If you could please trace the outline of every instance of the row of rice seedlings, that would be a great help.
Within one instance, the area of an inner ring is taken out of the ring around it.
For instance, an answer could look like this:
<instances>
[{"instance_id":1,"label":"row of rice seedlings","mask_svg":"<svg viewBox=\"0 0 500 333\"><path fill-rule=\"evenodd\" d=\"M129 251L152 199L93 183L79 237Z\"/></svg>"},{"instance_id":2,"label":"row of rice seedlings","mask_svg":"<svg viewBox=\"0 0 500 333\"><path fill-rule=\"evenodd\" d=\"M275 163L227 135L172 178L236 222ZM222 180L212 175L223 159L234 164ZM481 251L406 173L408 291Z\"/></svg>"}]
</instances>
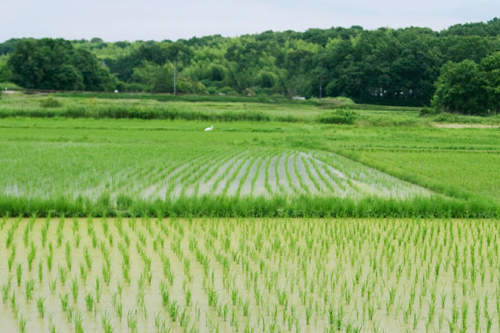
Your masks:
<instances>
[{"instance_id":1,"label":"row of rice seedlings","mask_svg":"<svg viewBox=\"0 0 500 333\"><path fill-rule=\"evenodd\" d=\"M126 193L132 197L139 196L146 186L154 186L170 174L175 172L188 161L196 161L199 157L192 153L182 152L173 153L172 151L168 151L165 155L151 156L144 159L134 158L136 161L136 166L132 168L127 168L127 173L111 173L110 178L114 180L114 187L108 191L113 194Z\"/></svg>"},{"instance_id":2,"label":"row of rice seedlings","mask_svg":"<svg viewBox=\"0 0 500 333\"><path fill-rule=\"evenodd\" d=\"M275 187L277 190L277 192L284 193L285 191L284 187L281 182L282 182L279 171L281 163L281 162L286 155L285 154L281 154L277 156L276 159L274 170L275 176Z\"/></svg>"},{"instance_id":3,"label":"row of rice seedlings","mask_svg":"<svg viewBox=\"0 0 500 333\"><path fill-rule=\"evenodd\" d=\"M239 170L239 166L244 163L244 159L240 157L238 158L233 159L235 160L230 161L230 163L222 169L218 177L214 179L213 183L211 187L211 193L213 194L218 193L222 191L224 187L226 182L222 182L227 180L228 178L229 177L237 171L235 170Z\"/></svg>"},{"instance_id":4,"label":"row of rice seedlings","mask_svg":"<svg viewBox=\"0 0 500 333\"><path fill-rule=\"evenodd\" d=\"M137 185L141 184L143 185L139 188L138 195L142 197L152 197L159 196L158 192L162 186L166 186L169 179L173 178L184 169L187 165L185 159L172 159L167 161L169 164L163 164L159 171L153 174L149 174L147 182L134 180ZM150 184L148 185L144 187L145 184Z\"/></svg>"},{"instance_id":5,"label":"row of rice seedlings","mask_svg":"<svg viewBox=\"0 0 500 333\"><path fill-rule=\"evenodd\" d=\"M187 188L184 184L188 183L189 184L195 183L197 179L202 177L208 170L211 166L209 162L214 159L212 154L207 153L195 161L190 162L188 166L181 173L176 176L175 181L182 186L181 192L180 196L183 196ZM228 155L220 157L223 158Z\"/></svg>"},{"instance_id":6,"label":"row of rice seedlings","mask_svg":"<svg viewBox=\"0 0 500 333\"><path fill-rule=\"evenodd\" d=\"M189 176L198 165L197 166L198 159L202 159L202 157L199 157L199 158L192 160L182 167L182 169L177 172L174 178L174 175L169 175L168 180L168 186L165 193L165 198L169 199L172 195L172 191L179 185L179 183L176 178L181 178L187 175ZM207 158L206 154L204 157Z\"/></svg>"},{"instance_id":7,"label":"row of rice seedlings","mask_svg":"<svg viewBox=\"0 0 500 333\"><path fill-rule=\"evenodd\" d=\"M270 177L270 171L273 166L273 160L275 163L275 159L276 161L278 155L276 154L270 156L267 164L265 168L264 183L264 185L266 189L268 194L270 195L275 192L275 189L273 189L271 183L269 179Z\"/></svg>"},{"instance_id":8,"label":"row of rice seedlings","mask_svg":"<svg viewBox=\"0 0 500 333\"><path fill-rule=\"evenodd\" d=\"M248 164L245 170L245 173L240 177L238 186L235 195L236 197L240 197L243 186L247 181L250 175L251 170L255 167L256 167L256 163L258 162L259 158L258 156L252 155L248 161Z\"/></svg>"},{"instance_id":9,"label":"row of rice seedlings","mask_svg":"<svg viewBox=\"0 0 500 333\"><path fill-rule=\"evenodd\" d=\"M284 158L284 167L287 180L288 184L288 187L295 193L300 193L300 186L298 186L292 180L290 168L289 161L293 157L287 154Z\"/></svg>"},{"instance_id":10,"label":"row of rice seedlings","mask_svg":"<svg viewBox=\"0 0 500 333\"><path fill-rule=\"evenodd\" d=\"M299 173L298 166L298 158L299 154L295 153L293 156L293 170L298 180L300 187L301 191L306 192L304 193L308 194L311 192L309 188L308 184L305 183L304 176L306 175L302 175L300 171Z\"/></svg>"},{"instance_id":11,"label":"row of rice seedlings","mask_svg":"<svg viewBox=\"0 0 500 333\"><path fill-rule=\"evenodd\" d=\"M225 181L225 185L223 189L221 195L225 197L228 193L229 188L232 183L236 180L238 176L242 177L245 171L240 175L241 172L243 167L247 167L244 169L247 170L250 163L251 157L247 157L246 159L242 160L239 164L231 174Z\"/></svg>"},{"instance_id":12,"label":"row of rice seedlings","mask_svg":"<svg viewBox=\"0 0 500 333\"><path fill-rule=\"evenodd\" d=\"M309 169L309 165L313 167L312 168L316 174L320 179L322 183L326 188L330 194L337 194L338 190L334 189L332 182L334 182L330 177L326 178L325 173L321 169L318 164L318 162L314 157L310 157L312 158L307 159L307 166Z\"/></svg>"},{"instance_id":13,"label":"row of rice seedlings","mask_svg":"<svg viewBox=\"0 0 500 333\"><path fill-rule=\"evenodd\" d=\"M300 155L300 159L299 160L303 166L310 181L311 182L312 182L317 192L322 192L322 187L319 183L317 179L318 176L313 175L313 173L310 168L308 163L306 163L306 158L305 160L304 156Z\"/></svg>"},{"instance_id":14,"label":"row of rice seedlings","mask_svg":"<svg viewBox=\"0 0 500 333\"><path fill-rule=\"evenodd\" d=\"M204 185L212 180L212 179L216 174L221 173L222 168L225 168L226 164L232 165L230 161L235 161L239 158L243 158L246 156L246 152L241 153L236 155L232 152L229 151L219 157L214 163L213 160L213 155L211 158L212 163L208 163L195 178L187 184L194 184L195 188L194 192L194 196L200 196L200 186Z\"/></svg>"}]
</instances>

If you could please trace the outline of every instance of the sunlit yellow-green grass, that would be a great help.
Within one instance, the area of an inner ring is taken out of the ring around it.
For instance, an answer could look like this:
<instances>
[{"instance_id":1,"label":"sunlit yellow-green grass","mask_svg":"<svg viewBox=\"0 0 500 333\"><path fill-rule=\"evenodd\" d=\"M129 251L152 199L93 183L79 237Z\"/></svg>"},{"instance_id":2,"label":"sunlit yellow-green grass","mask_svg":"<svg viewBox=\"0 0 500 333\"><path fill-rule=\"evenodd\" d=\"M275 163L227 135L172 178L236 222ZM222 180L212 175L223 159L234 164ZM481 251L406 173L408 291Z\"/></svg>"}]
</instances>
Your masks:
<instances>
[{"instance_id":1,"label":"sunlit yellow-green grass","mask_svg":"<svg viewBox=\"0 0 500 333\"><path fill-rule=\"evenodd\" d=\"M499 220L396 219L157 219L144 217L132 219L53 219L0 219L0 252L4 254L0 264L0 283L2 299L0 318L5 331L143 332L148 331L173 332L181 331L196 332L391 332L436 331L495 332L500 329Z\"/></svg>"}]
</instances>

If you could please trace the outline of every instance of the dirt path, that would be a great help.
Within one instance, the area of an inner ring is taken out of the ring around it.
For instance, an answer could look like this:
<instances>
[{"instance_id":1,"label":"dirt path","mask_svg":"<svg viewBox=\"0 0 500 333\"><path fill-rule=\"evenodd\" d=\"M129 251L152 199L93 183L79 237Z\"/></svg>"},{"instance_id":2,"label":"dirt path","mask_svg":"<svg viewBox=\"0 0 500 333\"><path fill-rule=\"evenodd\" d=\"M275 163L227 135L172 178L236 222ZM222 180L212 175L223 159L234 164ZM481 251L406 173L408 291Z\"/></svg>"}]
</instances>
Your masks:
<instances>
[{"instance_id":1,"label":"dirt path","mask_svg":"<svg viewBox=\"0 0 500 333\"><path fill-rule=\"evenodd\" d=\"M439 128L449 128L453 129L470 128L500 128L500 125L477 124L457 124L455 123L447 124L433 123L433 126Z\"/></svg>"}]
</instances>

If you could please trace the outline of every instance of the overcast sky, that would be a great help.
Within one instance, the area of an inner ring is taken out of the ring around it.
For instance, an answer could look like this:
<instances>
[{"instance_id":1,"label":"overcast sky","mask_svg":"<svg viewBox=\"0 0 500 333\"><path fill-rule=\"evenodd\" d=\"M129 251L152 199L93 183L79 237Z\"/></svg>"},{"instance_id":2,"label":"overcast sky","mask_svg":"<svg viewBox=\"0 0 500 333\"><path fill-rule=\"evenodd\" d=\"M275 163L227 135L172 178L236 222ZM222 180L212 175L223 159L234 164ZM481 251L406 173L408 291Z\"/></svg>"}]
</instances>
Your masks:
<instances>
[{"instance_id":1,"label":"overcast sky","mask_svg":"<svg viewBox=\"0 0 500 333\"><path fill-rule=\"evenodd\" d=\"M72 39L90 39L98 36L106 41L129 40L173 40L217 34L230 37L269 30L280 31L288 30L303 31L312 28L348 27L358 24L366 29L375 29L379 27L388 27L397 28L411 26L429 27L435 30L441 30L453 24L491 20L495 16L500 16L500 0L415 0L409 1L371 0L232 0L175 0L77 0L0 0L0 42L11 38L28 37L40 38L45 37Z\"/></svg>"}]
</instances>

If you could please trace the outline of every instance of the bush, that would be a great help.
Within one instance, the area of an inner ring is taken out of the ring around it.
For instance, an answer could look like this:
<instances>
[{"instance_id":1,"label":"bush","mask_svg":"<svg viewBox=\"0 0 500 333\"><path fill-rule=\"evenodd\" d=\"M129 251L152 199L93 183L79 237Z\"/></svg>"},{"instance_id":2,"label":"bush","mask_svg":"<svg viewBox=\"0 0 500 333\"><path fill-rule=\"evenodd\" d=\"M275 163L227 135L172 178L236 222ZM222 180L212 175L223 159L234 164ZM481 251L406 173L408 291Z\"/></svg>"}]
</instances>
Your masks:
<instances>
[{"instance_id":1,"label":"bush","mask_svg":"<svg viewBox=\"0 0 500 333\"><path fill-rule=\"evenodd\" d=\"M440 113L440 111L435 108L425 107L423 107L420 111L419 116L421 117L432 116L436 115Z\"/></svg>"},{"instance_id":2,"label":"bush","mask_svg":"<svg viewBox=\"0 0 500 333\"><path fill-rule=\"evenodd\" d=\"M314 98L310 99L316 102L317 102L319 107L325 109L336 109L340 107L345 107L350 106L348 107L355 105L354 101L351 99L347 97L331 97L329 98L324 98L320 100L316 98Z\"/></svg>"},{"instance_id":3,"label":"bush","mask_svg":"<svg viewBox=\"0 0 500 333\"><path fill-rule=\"evenodd\" d=\"M54 98L50 97L46 98L45 98L40 101L40 105L44 108L57 108L62 106L62 102Z\"/></svg>"},{"instance_id":4,"label":"bush","mask_svg":"<svg viewBox=\"0 0 500 333\"><path fill-rule=\"evenodd\" d=\"M347 110L339 109L334 111L327 114L321 115L318 119L319 123L330 124L354 124L358 116L355 112Z\"/></svg>"}]
</instances>

